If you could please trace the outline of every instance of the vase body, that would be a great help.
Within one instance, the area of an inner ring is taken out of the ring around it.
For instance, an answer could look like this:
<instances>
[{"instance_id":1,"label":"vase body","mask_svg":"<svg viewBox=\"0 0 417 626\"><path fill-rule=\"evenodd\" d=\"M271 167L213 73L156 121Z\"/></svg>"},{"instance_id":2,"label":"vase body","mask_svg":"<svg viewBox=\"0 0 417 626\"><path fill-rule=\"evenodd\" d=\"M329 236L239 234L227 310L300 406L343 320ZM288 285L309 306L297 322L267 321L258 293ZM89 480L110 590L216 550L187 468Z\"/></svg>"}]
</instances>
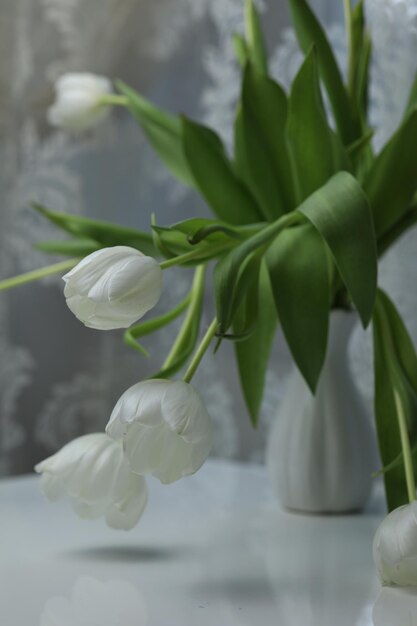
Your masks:
<instances>
[{"instance_id":1,"label":"vase body","mask_svg":"<svg viewBox=\"0 0 417 626\"><path fill-rule=\"evenodd\" d=\"M376 467L376 450L375 435L365 406L353 382L349 367L347 349L350 335L357 318L352 312L332 311L330 321L327 354L315 396L310 391L301 375L295 367L291 374L286 393L270 433L267 451L267 466L275 492L284 507L306 513L346 513L360 510L366 502L371 490L372 472Z\"/></svg>"}]
</instances>

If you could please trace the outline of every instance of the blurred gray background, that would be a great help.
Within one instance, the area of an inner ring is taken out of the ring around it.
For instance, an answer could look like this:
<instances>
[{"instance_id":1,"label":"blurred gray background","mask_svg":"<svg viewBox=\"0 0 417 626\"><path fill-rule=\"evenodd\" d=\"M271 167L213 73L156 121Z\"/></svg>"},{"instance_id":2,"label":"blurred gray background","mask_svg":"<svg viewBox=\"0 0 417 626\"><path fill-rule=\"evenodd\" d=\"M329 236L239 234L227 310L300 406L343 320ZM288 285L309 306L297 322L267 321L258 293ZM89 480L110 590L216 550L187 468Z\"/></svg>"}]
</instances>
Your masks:
<instances>
[{"instance_id":1,"label":"blurred gray background","mask_svg":"<svg viewBox=\"0 0 417 626\"><path fill-rule=\"evenodd\" d=\"M44 114L52 99L52 83L57 76L66 71L91 71L123 79L169 110L182 112L215 127L229 144L236 98L239 90L239 72L231 43L231 33L243 30L243 0L2 0L0 7L0 163L0 269L1 279L54 261L33 249L34 242L57 237L57 233L28 207L34 199L54 209L83 214L148 230L151 212L155 212L158 224L168 224L193 215L210 215L201 199L174 181L159 162L140 131L125 111L115 111L109 121L93 132L74 138L49 128ZM35 463L79 434L103 429L116 400L126 388L159 366L174 336L175 326L162 331L146 342L153 356L149 361L124 346L120 332L101 333L84 328L66 308L60 279L50 279L0 295L0 474L29 472ZM209 356L195 378L215 422L214 456L261 461L269 425L277 411L291 363L282 338L278 337L271 363L260 427L253 432L240 395L231 346L223 346L215 359ZM416 13L417 1L368 0L368 12L374 32L378 61L373 65L372 118L378 128L376 143L390 134L400 116L414 70L417 47ZM382 263L381 279L405 315L411 331L417 339L415 278L417 239L411 232ZM290 30L285 0L259 2L265 22L274 76L287 87L298 67L302 56ZM372 394L370 338L357 328L351 346L353 368L358 383L368 403ZM313 5L325 23L342 64L345 54L342 0L314 0ZM178 270L167 284L158 310L163 310L185 293L190 280L188 271ZM213 311L208 295L207 321Z\"/></svg>"}]
</instances>

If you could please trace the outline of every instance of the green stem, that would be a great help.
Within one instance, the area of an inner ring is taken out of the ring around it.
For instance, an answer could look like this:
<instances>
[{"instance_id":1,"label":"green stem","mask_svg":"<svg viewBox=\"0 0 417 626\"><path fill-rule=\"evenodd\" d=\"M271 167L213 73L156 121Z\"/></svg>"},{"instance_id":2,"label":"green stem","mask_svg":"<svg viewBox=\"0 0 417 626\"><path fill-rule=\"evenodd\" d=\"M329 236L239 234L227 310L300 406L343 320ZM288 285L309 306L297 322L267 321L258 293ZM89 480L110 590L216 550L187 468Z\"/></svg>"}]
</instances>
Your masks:
<instances>
[{"instance_id":1,"label":"green stem","mask_svg":"<svg viewBox=\"0 0 417 626\"><path fill-rule=\"evenodd\" d=\"M205 280L206 265L201 265L196 268L192 285L188 296L189 298L189 307L183 323L179 332L162 366L162 370L166 370L174 363L177 358L178 354L183 348L185 338L188 334L191 320L196 316L201 305L203 295Z\"/></svg>"},{"instance_id":2,"label":"green stem","mask_svg":"<svg viewBox=\"0 0 417 626\"><path fill-rule=\"evenodd\" d=\"M127 107L129 105L129 101L127 97L121 95L111 94L107 94L109 95L105 95L100 98L100 104L107 105L116 105L123 106Z\"/></svg>"},{"instance_id":3,"label":"green stem","mask_svg":"<svg viewBox=\"0 0 417 626\"><path fill-rule=\"evenodd\" d=\"M191 251L164 261L160 265L161 269L164 270L174 266L180 265L189 262L187 261L197 260L201 254L201 250L191 250ZM223 244L220 246L211 248L210 253L211 257L213 258L218 254L229 249L231 244Z\"/></svg>"},{"instance_id":4,"label":"green stem","mask_svg":"<svg viewBox=\"0 0 417 626\"><path fill-rule=\"evenodd\" d=\"M31 282L36 281L48 276L73 268L81 259L72 259L51 265L16 276L11 278L0 281L0 292Z\"/></svg>"},{"instance_id":5,"label":"green stem","mask_svg":"<svg viewBox=\"0 0 417 626\"><path fill-rule=\"evenodd\" d=\"M352 21L352 11L351 0L344 0L344 8L346 29L348 49L348 83L350 91L352 91L354 80L355 69L353 65L353 44Z\"/></svg>"},{"instance_id":6,"label":"green stem","mask_svg":"<svg viewBox=\"0 0 417 626\"><path fill-rule=\"evenodd\" d=\"M199 346L196 351L188 368L183 378L184 382L189 383L192 379L201 361L209 346L217 331L218 325L217 317L216 319L215 317L206 332Z\"/></svg>"},{"instance_id":7,"label":"green stem","mask_svg":"<svg viewBox=\"0 0 417 626\"><path fill-rule=\"evenodd\" d=\"M394 388L394 397L400 433L404 462L405 473L408 495L410 503L416 500L416 489L413 464L411 447L410 443L406 417L402 401L401 396L398 390Z\"/></svg>"}]
</instances>

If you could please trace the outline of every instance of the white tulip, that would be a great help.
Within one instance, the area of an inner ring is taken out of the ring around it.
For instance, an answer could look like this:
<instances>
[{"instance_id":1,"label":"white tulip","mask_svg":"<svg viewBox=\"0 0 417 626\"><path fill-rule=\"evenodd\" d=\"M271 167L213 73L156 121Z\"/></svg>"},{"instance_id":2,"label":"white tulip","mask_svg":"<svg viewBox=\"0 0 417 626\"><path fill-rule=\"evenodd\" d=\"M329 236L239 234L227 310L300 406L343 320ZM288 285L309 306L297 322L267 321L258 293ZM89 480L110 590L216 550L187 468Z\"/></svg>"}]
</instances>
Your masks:
<instances>
[{"instance_id":1,"label":"white tulip","mask_svg":"<svg viewBox=\"0 0 417 626\"><path fill-rule=\"evenodd\" d=\"M157 261L132 248L123 245L101 249L87 256L62 278L66 283L64 291L68 306L75 316L88 327L101 330L108 330L120 328L127 328L157 304L162 291L162 271Z\"/></svg>"},{"instance_id":2,"label":"white tulip","mask_svg":"<svg viewBox=\"0 0 417 626\"><path fill-rule=\"evenodd\" d=\"M47 112L48 121L52 125L65 130L81 132L100 123L107 115L109 111L109 106L101 101L103 97L112 93L112 84L108 78L89 73L68 73L60 77L55 84L55 101Z\"/></svg>"},{"instance_id":3,"label":"white tulip","mask_svg":"<svg viewBox=\"0 0 417 626\"><path fill-rule=\"evenodd\" d=\"M144 478L132 473L124 457L122 445L109 437L104 433L94 433L74 439L55 454L36 465L35 471L42 474L41 483L41 490L50 501L54 501L66 494L71 498L74 510L82 519L96 519L104 515L107 524L110 528L129 530L137 523L143 512L147 501L147 490Z\"/></svg>"},{"instance_id":4,"label":"white tulip","mask_svg":"<svg viewBox=\"0 0 417 626\"><path fill-rule=\"evenodd\" d=\"M182 381L158 380L154 379L138 383L127 390L118 401L111 416L105 432L115 439L123 439L126 458L133 472L144 475L152 474L165 484L173 482L184 476L195 473L207 459L212 445L212 422L197 392L188 384Z\"/></svg>"},{"instance_id":5,"label":"white tulip","mask_svg":"<svg viewBox=\"0 0 417 626\"><path fill-rule=\"evenodd\" d=\"M382 583L403 586L412 586L417 587L417 501L393 510L383 521L376 532L373 545L373 554L376 567Z\"/></svg>"}]
</instances>

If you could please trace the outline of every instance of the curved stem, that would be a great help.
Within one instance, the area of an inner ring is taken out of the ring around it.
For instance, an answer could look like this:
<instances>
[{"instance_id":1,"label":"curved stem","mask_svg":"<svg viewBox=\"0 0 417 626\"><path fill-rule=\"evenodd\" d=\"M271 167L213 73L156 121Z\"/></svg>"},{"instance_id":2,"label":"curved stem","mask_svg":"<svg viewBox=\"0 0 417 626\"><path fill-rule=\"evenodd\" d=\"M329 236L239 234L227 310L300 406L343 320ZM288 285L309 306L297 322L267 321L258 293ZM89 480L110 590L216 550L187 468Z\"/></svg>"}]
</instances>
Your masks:
<instances>
[{"instance_id":1,"label":"curved stem","mask_svg":"<svg viewBox=\"0 0 417 626\"><path fill-rule=\"evenodd\" d=\"M414 471L411 448L408 431L406 417L400 393L395 387L394 389L394 397L399 427L404 461L405 475L409 500L412 503L416 498L416 488L414 475Z\"/></svg>"},{"instance_id":2,"label":"curved stem","mask_svg":"<svg viewBox=\"0 0 417 626\"><path fill-rule=\"evenodd\" d=\"M71 259L51 265L16 276L11 278L0 281L0 292L31 282L33 282L54 274L73 268L81 259Z\"/></svg>"},{"instance_id":3,"label":"curved stem","mask_svg":"<svg viewBox=\"0 0 417 626\"><path fill-rule=\"evenodd\" d=\"M189 300L189 307L186 316L179 332L163 364L162 369L165 370L169 368L175 361L179 353L183 348L184 341L189 331L190 322L196 315L200 315L201 306L204 290L206 265L201 265L196 268L193 283L190 292L188 296Z\"/></svg>"},{"instance_id":4,"label":"curved stem","mask_svg":"<svg viewBox=\"0 0 417 626\"><path fill-rule=\"evenodd\" d=\"M105 95L100 98L100 104L107 105L114 105L125 106L125 107L129 105L129 101L127 97L121 95L113 94L107 94L109 95Z\"/></svg>"},{"instance_id":5,"label":"curved stem","mask_svg":"<svg viewBox=\"0 0 417 626\"><path fill-rule=\"evenodd\" d=\"M168 269L168 268L186 263L193 260L198 260L199 255L201 255L201 250L191 250L191 251L164 261L159 264L162 270ZM225 251L231 247L230 244L222 244L218 246L211 249L210 253L213 257L221 252Z\"/></svg>"},{"instance_id":6,"label":"curved stem","mask_svg":"<svg viewBox=\"0 0 417 626\"><path fill-rule=\"evenodd\" d=\"M206 332L199 346L196 351L190 364L183 378L184 382L189 383L192 379L201 361L217 331L218 325L217 317L216 319L215 317Z\"/></svg>"}]
</instances>

